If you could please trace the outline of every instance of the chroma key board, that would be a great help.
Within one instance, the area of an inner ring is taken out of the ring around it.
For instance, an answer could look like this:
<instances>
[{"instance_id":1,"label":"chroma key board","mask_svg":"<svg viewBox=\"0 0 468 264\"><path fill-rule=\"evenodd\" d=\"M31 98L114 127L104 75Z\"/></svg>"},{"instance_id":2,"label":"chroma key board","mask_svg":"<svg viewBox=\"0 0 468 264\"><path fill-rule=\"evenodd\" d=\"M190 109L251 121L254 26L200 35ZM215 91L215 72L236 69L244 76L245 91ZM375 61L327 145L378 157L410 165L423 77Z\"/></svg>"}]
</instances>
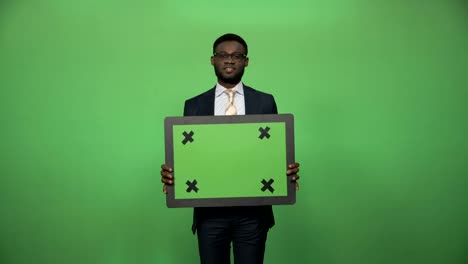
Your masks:
<instances>
[{"instance_id":1,"label":"chroma key board","mask_svg":"<svg viewBox=\"0 0 468 264\"><path fill-rule=\"evenodd\" d=\"M294 117L290 114L272 115L207 116L171 117L165 118L165 144L166 164L174 169L174 185L167 185L167 207L196 207L241 206L291 204L295 204L295 185L286 174L287 165L295 161L294 152Z\"/></svg>"}]
</instances>

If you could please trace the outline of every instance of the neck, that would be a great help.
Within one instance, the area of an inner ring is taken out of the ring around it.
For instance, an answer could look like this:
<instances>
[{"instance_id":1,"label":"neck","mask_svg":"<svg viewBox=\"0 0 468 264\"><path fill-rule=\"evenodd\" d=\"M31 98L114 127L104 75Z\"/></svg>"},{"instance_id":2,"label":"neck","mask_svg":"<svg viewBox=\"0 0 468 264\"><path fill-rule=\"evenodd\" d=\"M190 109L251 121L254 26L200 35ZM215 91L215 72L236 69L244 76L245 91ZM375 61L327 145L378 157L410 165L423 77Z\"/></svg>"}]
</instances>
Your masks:
<instances>
[{"instance_id":1,"label":"neck","mask_svg":"<svg viewBox=\"0 0 468 264\"><path fill-rule=\"evenodd\" d=\"M233 84L231 83L227 83L220 80L218 80L218 83L222 86L228 89L234 88L238 83Z\"/></svg>"}]
</instances>

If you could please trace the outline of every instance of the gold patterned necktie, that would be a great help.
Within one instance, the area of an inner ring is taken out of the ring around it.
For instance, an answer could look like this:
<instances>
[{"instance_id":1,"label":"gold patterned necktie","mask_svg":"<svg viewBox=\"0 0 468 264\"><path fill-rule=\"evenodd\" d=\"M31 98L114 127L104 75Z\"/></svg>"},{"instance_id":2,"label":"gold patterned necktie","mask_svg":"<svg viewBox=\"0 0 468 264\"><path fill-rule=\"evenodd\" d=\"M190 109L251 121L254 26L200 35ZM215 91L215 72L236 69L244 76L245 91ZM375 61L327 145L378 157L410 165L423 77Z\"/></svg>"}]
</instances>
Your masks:
<instances>
[{"instance_id":1,"label":"gold patterned necktie","mask_svg":"<svg viewBox=\"0 0 468 264\"><path fill-rule=\"evenodd\" d=\"M235 89L233 88L231 89L226 89L225 92L229 97L227 106L226 107L225 115L237 115L237 111L233 101L234 96L235 92Z\"/></svg>"}]
</instances>

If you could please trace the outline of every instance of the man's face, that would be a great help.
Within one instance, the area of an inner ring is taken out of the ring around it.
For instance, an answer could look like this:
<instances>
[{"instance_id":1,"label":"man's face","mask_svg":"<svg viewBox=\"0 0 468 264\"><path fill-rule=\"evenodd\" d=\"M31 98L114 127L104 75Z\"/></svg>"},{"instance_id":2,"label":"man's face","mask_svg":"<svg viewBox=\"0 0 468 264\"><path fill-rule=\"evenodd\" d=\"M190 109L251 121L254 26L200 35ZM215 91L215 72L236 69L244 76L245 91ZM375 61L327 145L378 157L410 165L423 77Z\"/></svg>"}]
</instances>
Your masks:
<instances>
[{"instance_id":1,"label":"man's face","mask_svg":"<svg viewBox=\"0 0 468 264\"><path fill-rule=\"evenodd\" d=\"M239 43L235 41L227 41L219 44L215 49L215 54L211 58L211 63L214 67L215 73L218 78L219 83L227 88L231 88L241 81L244 72L244 68L248 66L248 59L245 54L245 48Z\"/></svg>"}]
</instances>

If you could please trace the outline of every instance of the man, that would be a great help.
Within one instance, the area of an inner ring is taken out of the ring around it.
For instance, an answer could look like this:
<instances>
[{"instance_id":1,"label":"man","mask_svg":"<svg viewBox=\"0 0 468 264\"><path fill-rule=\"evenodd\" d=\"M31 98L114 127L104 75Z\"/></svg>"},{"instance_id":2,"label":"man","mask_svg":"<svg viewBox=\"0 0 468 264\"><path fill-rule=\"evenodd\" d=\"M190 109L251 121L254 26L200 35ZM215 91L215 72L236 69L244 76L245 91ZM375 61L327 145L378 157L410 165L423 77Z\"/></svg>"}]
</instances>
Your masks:
<instances>
[{"instance_id":1,"label":"man","mask_svg":"<svg viewBox=\"0 0 468 264\"><path fill-rule=\"evenodd\" d=\"M244 206L242 207L229 207L195 208L192 231L198 233L199 252L201 263L206 264L228 264L230 260L230 246L232 241L235 263L244 264L251 264L263 263L267 232L275 224L271 206ZM245 68L249 63L247 43L239 36L234 34L225 34L217 39L213 45L213 56L211 56L211 63L214 67L217 78L217 85L208 91L186 101L184 109L184 116L234 115L255 114L277 114L277 109L275 101L272 95L261 92L245 85L241 81ZM174 184L173 169L162 164L161 177L164 184L163 190L166 194L166 184ZM286 174L294 183L298 179L299 163L288 164Z\"/></svg>"}]
</instances>

